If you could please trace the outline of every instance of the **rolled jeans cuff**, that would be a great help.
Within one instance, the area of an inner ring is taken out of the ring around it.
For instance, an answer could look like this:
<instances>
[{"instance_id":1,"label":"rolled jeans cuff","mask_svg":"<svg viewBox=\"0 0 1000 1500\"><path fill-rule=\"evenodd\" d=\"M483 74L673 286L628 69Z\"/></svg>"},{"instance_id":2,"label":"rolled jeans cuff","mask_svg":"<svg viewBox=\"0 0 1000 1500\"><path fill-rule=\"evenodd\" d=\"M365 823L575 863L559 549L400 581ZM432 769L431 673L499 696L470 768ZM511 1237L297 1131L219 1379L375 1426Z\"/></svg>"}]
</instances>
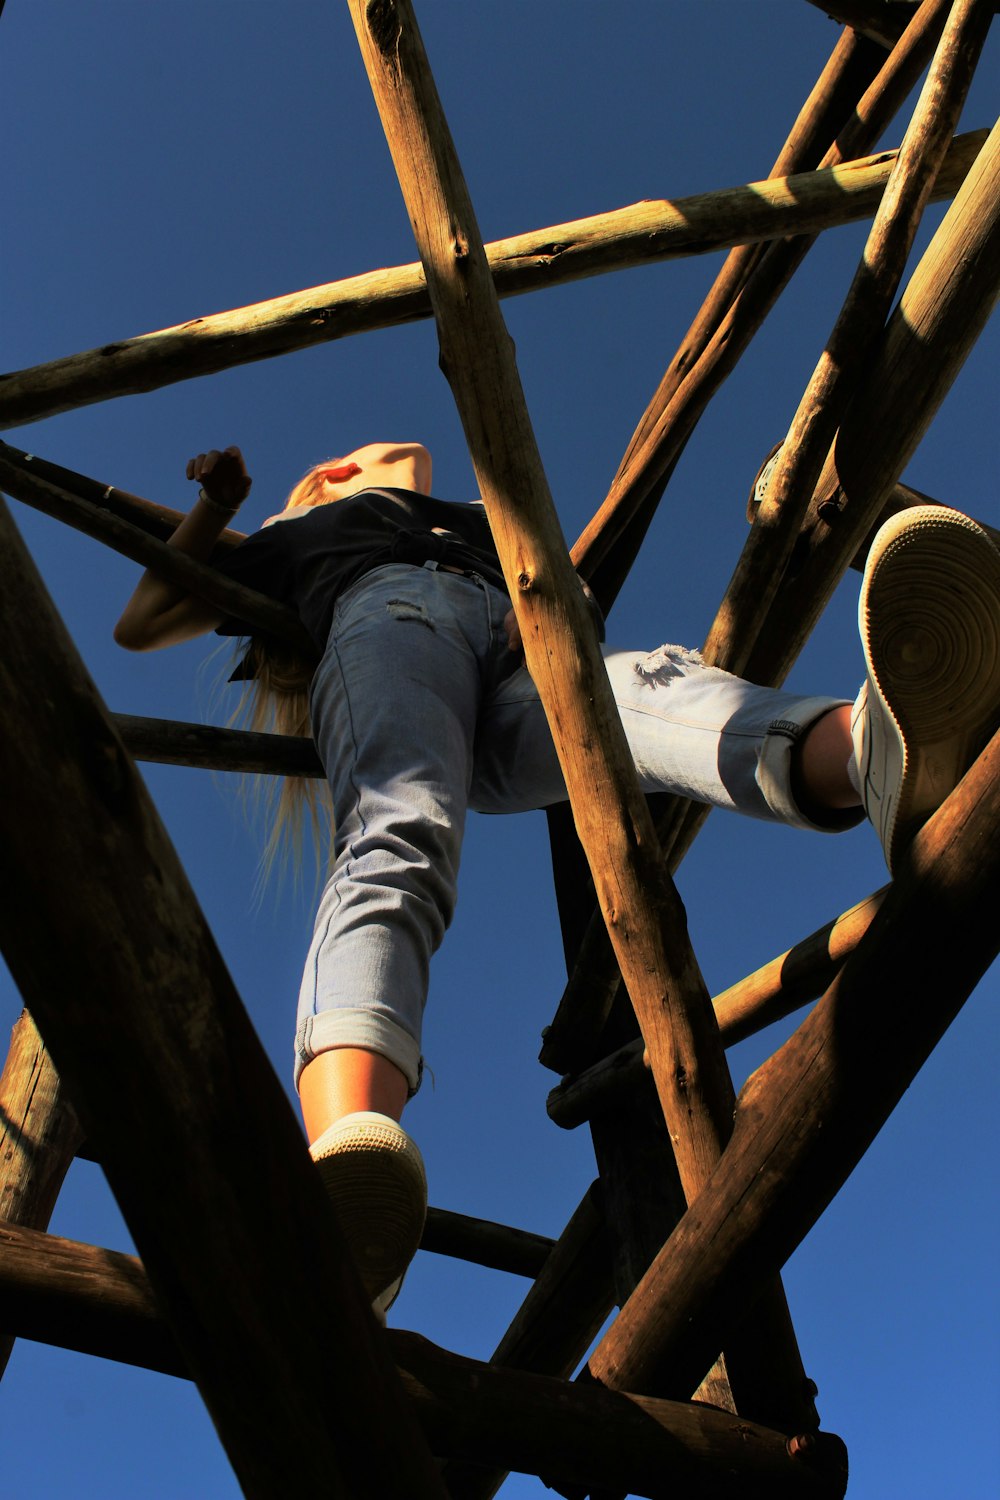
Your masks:
<instances>
[{"instance_id":1,"label":"rolled jeans cuff","mask_svg":"<svg viewBox=\"0 0 1000 1500\"><path fill-rule=\"evenodd\" d=\"M823 832L839 832L856 825L864 819L864 808L831 809L824 812L821 821L805 812L793 795L792 764L795 748L810 727L830 711L848 705L848 700L824 697L808 697L783 705L782 716L769 724L759 756L756 779L767 804L778 819L791 826Z\"/></svg>"},{"instance_id":2,"label":"rolled jeans cuff","mask_svg":"<svg viewBox=\"0 0 1000 1500\"><path fill-rule=\"evenodd\" d=\"M316 1057L325 1052L347 1047L360 1049L380 1054L397 1067L407 1080L410 1098L419 1090L422 1072L422 1062L419 1043L402 1028L385 1016L362 1009L337 1008L307 1017L298 1029L296 1037L294 1080L297 1089L303 1069Z\"/></svg>"}]
</instances>

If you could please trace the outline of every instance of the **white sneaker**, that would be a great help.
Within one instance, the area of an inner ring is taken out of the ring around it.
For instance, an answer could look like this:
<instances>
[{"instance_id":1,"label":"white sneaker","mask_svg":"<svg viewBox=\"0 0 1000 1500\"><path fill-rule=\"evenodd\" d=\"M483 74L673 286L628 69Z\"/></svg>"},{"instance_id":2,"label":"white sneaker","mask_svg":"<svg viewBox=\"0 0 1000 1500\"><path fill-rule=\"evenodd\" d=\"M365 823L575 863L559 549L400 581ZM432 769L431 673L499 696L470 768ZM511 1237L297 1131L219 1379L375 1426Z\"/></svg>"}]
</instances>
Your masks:
<instances>
[{"instance_id":1,"label":"white sneaker","mask_svg":"<svg viewBox=\"0 0 1000 1500\"><path fill-rule=\"evenodd\" d=\"M950 793L1000 723L1000 554L980 526L958 512L939 506L921 506L903 511L885 523L874 539L866 565L859 604L859 626L867 664L867 678L853 708L852 730L862 801L882 843L890 871L925 820Z\"/></svg>"},{"instance_id":2,"label":"white sneaker","mask_svg":"<svg viewBox=\"0 0 1000 1500\"><path fill-rule=\"evenodd\" d=\"M403 1275L418 1249L426 1216L428 1186L420 1150L399 1124L388 1116L374 1112L355 1112L336 1121L309 1148L377 1317L381 1320L398 1293Z\"/></svg>"}]
</instances>

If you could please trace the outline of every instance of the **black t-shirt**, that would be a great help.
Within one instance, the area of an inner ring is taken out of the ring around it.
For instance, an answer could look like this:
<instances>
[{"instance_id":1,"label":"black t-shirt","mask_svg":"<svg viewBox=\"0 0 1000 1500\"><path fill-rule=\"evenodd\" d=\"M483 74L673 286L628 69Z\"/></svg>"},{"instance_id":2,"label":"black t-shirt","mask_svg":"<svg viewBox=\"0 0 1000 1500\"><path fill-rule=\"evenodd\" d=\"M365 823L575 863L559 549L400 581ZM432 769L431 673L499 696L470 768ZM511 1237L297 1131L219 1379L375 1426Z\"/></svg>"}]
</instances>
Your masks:
<instances>
[{"instance_id":1,"label":"black t-shirt","mask_svg":"<svg viewBox=\"0 0 1000 1500\"><path fill-rule=\"evenodd\" d=\"M411 490L371 489L329 504L291 512L249 536L227 554L212 559L215 566L230 578L296 609L321 653L325 649L335 601L340 594L371 569L395 562L420 563L430 560L477 572L506 593L504 580L482 503L448 503ZM220 635L247 635L247 626L231 616L217 628Z\"/></svg>"}]
</instances>

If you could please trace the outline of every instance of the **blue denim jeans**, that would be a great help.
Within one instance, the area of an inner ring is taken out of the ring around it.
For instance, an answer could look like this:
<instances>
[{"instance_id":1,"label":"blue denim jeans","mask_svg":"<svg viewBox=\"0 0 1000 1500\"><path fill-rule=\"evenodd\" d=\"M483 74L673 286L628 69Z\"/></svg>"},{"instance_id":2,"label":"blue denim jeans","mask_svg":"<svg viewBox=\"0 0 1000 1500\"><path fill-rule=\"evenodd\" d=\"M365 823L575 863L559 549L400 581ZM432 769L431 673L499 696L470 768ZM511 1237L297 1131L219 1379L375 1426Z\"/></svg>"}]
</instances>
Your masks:
<instances>
[{"instance_id":1,"label":"blue denim jeans","mask_svg":"<svg viewBox=\"0 0 1000 1500\"><path fill-rule=\"evenodd\" d=\"M344 593L336 604L328 644L311 689L314 737L331 787L335 823L333 871L321 898L302 983L296 1042L296 1075L318 1053L341 1046L366 1048L388 1057L416 1089L420 1073L420 1033L431 959L453 915L466 810L516 813L565 800L565 787L538 694L520 659L509 651L502 621L511 606L506 596L478 577L396 563L373 571ZM643 790L676 792L704 803L802 827L815 827L795 805L790 784L791 750L805 729L842 699L800 696L762 688L702 664L697 653L665 645L652 653L605 650L609 676Z\"/></svg>"}]
</instances>

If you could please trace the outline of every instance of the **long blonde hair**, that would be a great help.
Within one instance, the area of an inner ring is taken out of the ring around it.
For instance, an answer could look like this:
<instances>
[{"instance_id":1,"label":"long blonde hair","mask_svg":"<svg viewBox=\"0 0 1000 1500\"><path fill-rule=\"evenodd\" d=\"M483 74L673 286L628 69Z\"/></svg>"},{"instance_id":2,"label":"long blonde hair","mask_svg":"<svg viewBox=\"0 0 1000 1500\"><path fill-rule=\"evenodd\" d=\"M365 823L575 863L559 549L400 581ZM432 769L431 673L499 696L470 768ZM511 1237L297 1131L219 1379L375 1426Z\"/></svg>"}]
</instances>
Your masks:
<instances>
[{"instance_id":1,"label":"long blonde hair","mask_svg":"<svg viewBox=\"0 0 1000 1500\"><path fill-rule=\"evenodd\" d=\"M240 644L244 691L230 722L255 732L312 737L309 691L315 667L292 648L277 640L253 637ZM308 822L318 851L328 848L332 822L332 807L328 785L324 779L295 776L282 777L254 776L251 783L254 804L268 817L269 829L261 860L261 879L266 882L277 862L283 874L290 856L295 875L301 871L304 830ZM322 472L334 459L312 466L289 493L280 514L324 503Z\"/></svg>"}]
</instances>

